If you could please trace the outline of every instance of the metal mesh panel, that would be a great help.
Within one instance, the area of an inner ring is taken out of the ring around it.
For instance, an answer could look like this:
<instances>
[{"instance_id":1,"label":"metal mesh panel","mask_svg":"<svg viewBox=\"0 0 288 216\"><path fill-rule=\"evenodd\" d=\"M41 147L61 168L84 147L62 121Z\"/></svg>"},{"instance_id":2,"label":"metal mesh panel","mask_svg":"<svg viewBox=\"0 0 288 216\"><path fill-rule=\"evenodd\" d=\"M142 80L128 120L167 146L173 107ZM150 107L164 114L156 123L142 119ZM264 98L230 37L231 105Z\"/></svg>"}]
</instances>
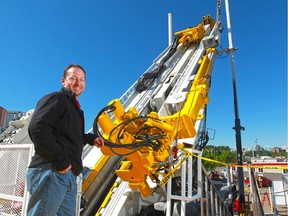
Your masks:
<instances>
[{"instance_id":1,"label":"metal mesh panel","mask_svg":"<svg viewBox=\"0 0 288 216\"><path fill-rule=\"evenodd\" d=\"M23 145L0 145L0 171L1 169L0 178L0 215L24 215L24 211L26 203L26 177L27 167L30 162L32 147L32 145Z\"/></svg>"}]
</instances>

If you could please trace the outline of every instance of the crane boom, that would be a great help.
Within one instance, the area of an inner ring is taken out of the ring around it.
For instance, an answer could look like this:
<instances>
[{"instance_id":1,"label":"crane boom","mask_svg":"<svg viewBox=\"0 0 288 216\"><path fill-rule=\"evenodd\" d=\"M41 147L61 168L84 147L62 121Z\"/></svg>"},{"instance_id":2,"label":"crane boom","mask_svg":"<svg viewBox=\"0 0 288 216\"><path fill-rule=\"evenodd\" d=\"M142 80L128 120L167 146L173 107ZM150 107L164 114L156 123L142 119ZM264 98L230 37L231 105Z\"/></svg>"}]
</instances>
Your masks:
<instances>
[{"instance_id":1,"label":"crane boom","mask_svg":"<svg viewBox=\"0 0 288 216\"><path fill-rule=\"evenodd\" d=\"M219 23L215 23L213 19L209 15L202 18L202 22L198 25L175 33L175 40L164 55L160 58L151 70L143 75L137 82L136 87L136 91L145 97L148 92L153 93L144 111L138 108L137 104L127 107L123 106L119 99L112 100L99 114L95 120L94 125L94 133L98 133L107 141L102 150L103 155L118 155L125 156L125 161L122 162L120 167L116 172L117 176L129 183L130 188L139 190L143 197L150 196L158 185L160 181L165 175L176 161L178 156L173 154L173 149L178 147L177 139L191 138L195 137L199 130L195 127L196 121L204 118L204 114L201 112L209 101L208 95L211 83L211 79L213 64L217 53L215 48L219 43ZM103 133L99 133L98 123L100 127ZM149 180L154 183L153 186L149 185Z\"/></svg>"}]
</instances>

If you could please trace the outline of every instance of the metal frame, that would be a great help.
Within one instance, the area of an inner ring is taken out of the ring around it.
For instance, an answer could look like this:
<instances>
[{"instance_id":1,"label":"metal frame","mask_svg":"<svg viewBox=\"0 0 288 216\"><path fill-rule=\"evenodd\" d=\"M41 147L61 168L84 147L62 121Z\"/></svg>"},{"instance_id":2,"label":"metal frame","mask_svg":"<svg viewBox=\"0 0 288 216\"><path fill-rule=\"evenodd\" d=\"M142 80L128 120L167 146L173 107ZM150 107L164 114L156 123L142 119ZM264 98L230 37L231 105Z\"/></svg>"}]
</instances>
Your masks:
<instances>
[{"instance_id":1,"label":"metal frame","mask_svg":"<svg viewBox=\"0 0 288 216\"><path fill-rule=\"evenodd\" d=\"M22 216L26 215L26 211L28 203L29 197L29 193L28 195L26 182L25 180L25 185L23 195L22 197L11 194L0 193L0 199L9 201L14 202L22 203L21 212L21 216ZM15 149L19 151L22 149L27 151L27 148L29 152L29 156L26 158L28 158L26 162L28 167L28 164L29 166L32 156L32 155L34 152L34 148L33 144L15 144L11 145L0 145L0 150L1 156L3 156L2 151L9 151L9 149L13 150ZM11 171L12 172L16 172L15 184L17 183L18 175L19 171L18 173L20 163L24 163L23 161L19 160L17 162ZM11 167L11 161L2 161L0 156L0 160L2 164L6 162L8 167L8 163L9 163ZM2 172L1 175L7 175L7 173Z\"/></svg>"},{"instance_id":2,"label":"metal frame","mask_svg":"<svg viewBox=\"0 0 288 216\"><path fill-rule=\"evenodd\" d=\"M171 194L172 188L172 179L170 178L168 182L167 191L167 203L166 216L170 216L171 214L171 206L172 200L180 200L181 202L181 215L186 215L186 203L201 199L202 195L202 172L197 172L197 193L193 195L192 193L193 171L193 165L192 154L191 154L186 161L185 160L181 166L181 194L180 196ZM202 170L202 161L200 157L198 157L197 160L197 170ZM190 152L196 154L200 156L202 155L202 152L194 149L189 149ZM187 181L189 184L187 186L188 188L187 190L188 192L186 196L186 185ZM187 180L186 179L187 176Z\"/></svg>"}]
</instances>

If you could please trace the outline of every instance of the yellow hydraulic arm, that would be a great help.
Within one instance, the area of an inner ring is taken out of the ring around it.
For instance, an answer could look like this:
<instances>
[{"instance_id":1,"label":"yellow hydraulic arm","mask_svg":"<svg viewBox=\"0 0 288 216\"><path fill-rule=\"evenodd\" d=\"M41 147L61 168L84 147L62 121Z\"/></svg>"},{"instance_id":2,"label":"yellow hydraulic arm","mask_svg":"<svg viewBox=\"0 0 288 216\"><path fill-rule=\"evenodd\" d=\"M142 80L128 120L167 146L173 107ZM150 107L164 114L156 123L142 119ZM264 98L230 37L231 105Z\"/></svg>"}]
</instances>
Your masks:
<instances>
[{"instance_id":1,"label":"yellow hydraulic arm","mask_svg":"<svg viewBox=\"0 0 288 216\"><path fill-rule=\"evenodd\" d=\"M208 16L204 16L202 19L202 21L198 26L189 28L186 29L175 33L175 38L179 37L179 44L185 44L198 43L201 41L205 34L206 33L205 30L204 26L208 24L210 24L211 29L213 28L215 23L213 19L212 19L209 14Z\"/></svg>"},{"instance_id":2,"label":"yellow hydraulic arm","mask_svg":"<svg viewBox=\"0 0 288 216\"><path fill-rule=\"evenodd\" d=\"M144 196L150 196L154 191L148 183L148 178L157 185L159 179L165 175L160 171L168 167L173 159L173 149L177 142L171 144L178 139L185 138L191 138L196 135L195 122L199 119L204 117L198 113L209 101L208 94L210 86L210 81L213 63L208 56L216 52L215 48L209 48L199 61L199 65L196 75L190 88L186 95L186 99L181 110L170 116L159 116L157 112L151 112L144 116L139 115L135 107L132 107L126 111L118 99L112 100L98 115L94 123L94 129L96 124L100 126L102 131L101 135L106 140L106 144L101 150L104 155L120 155L125 156L125 161L122 161L121 167L116 172L117 176L123 180L129 182L130 187L138 190ZM209 17L202 20L201 24L193 28L187 29L182 32L177 32L179 40L187 45L194 43L199 43L204 36L204 24L208 22L213 26L215 22ZM113 112L114 119L113 121L109 112Z\"/></svg>"}]
</instances>

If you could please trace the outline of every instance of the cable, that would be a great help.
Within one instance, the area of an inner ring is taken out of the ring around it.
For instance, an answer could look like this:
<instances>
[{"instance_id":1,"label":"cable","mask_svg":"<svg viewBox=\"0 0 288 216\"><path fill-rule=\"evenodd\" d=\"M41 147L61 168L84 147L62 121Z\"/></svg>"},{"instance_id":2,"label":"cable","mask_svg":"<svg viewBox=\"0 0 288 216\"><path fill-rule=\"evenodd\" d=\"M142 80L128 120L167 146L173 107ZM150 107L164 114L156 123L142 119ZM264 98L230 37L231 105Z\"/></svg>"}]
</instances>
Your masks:
<instances>
[{"instance_id":1,"label":"cable","mask_svg":"<svg viewBox=\"0 0 288 216\"><path fill-rule=\"evenodd\" d=\"M228 57L229 55L230 54L226 52L225 51L226 55L221 55L225 52L222 52L225 50L221 47L223 46L220 46L220 49L217 53L217 54L216 58L219 59L223 59Z\"/></svg>"},{"instance_id":2,"label":"cable","mask_svg":"<svg viewBox=\"0 0 288 216\"><path fill-rule=\"evenodd\" d=\"M137 82L136 87L136 91L140 93L148 88L151 84L161 73L165 67L164 65L167 60L176 52L178 44L179 44L179 38L180 37L176 36L172 45L167 54L162 58L160 62L157 66L153 68L152 72L146 73L142 75Z\"/></svg>"},{"instance_id":3,"label":"cable","mask_svg":"<svg viewBox=\"0 0 288 216\"><path fill-rule=\"evenodd\" d=\"M96 117L93 124L93 129L94 133L105 140L105 146L109 147L114 154L123 156L132 154L137 151L143 147L151 148L154 151L158 151L162 145L161 139L165 138L164 132L159 128L155 126L146 126L140 127L137 131L133 131L133 137L136 142L130 143L121 143L123 138L123 134L128 132L127 131L135 121L136 123L140 121L147 121L149 118L155 121L159 121L163 122L162 120L155 118L144 116L139 116L128 120L119 124L111 130L109 135L108 140L104 138L99 130L98 124L98 120L100 116L104 113L109 113L115 110L115 106L113 104L106 107L101 110ZM132 151L126 154L120 153L115 149L127 149ZM116 137L117 143L111 141L111 137ZM132 135L131 133L128 134Z\"/></svg>"}]
</instances>

